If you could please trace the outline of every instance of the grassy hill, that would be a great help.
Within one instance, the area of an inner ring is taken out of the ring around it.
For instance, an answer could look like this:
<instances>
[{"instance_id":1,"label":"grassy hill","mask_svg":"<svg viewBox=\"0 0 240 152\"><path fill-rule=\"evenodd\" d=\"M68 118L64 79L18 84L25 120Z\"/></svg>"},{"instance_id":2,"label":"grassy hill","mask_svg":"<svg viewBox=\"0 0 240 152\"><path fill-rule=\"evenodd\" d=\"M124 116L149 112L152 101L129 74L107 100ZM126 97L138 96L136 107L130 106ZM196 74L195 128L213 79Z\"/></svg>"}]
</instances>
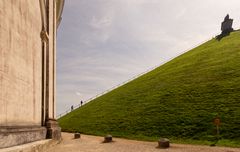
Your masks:
<instances>
[{"instance_id":1,"label":"grassy hill","mask_svg":"<svg viewBox=\"0 0 240 152\"><path fill-rule=\"evenodd\" d=\"M214 137L216 130L212 120L217 116L221 119L220 133L222 140L222 145L231 143L239 144L240 138L240 32L233 32L229 36L225 37L220 41L213 39L202 45L180 56L152 71L94 100L58 120L63 131L76 131L87 134L102 135L111 134L114 136L134 139L147 140L155 140L161 137L167 137L177 141L182 140L186 141L190 140L205 141L210 141L215 139Z\"/></svg>"}]
</instances>

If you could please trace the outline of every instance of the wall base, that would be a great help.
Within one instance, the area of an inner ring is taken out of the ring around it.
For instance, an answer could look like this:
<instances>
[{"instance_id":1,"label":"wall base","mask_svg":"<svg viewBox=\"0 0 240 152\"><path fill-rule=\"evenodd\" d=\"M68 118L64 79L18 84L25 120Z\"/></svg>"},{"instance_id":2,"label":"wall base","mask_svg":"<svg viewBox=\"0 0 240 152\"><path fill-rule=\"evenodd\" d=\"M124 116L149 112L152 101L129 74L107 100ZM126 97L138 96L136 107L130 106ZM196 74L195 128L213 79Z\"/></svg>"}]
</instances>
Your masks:
<instances>
[{"instance_id":1,"label":"wall base","mask_svg":"<svg viewBox=\"0 0 240 152\"><path fill-rule=\"evenodd\" d=\"M59 143L58 142L54 140L49 139L47 140L42 140L29 143L21 145L11 147L2 149L0 149L0 152L45 152L50 148L54 146L57 146L55 145Z\"/></svg>"},{"instance_id":2,"label":"wall base","mask_svg":"<svg viewBox=\"0 0 240 152\"><path fill-rule=\"evenodd\" d=\"M46 135L47 131L46 127L36 126L17 127L1 127L0 125L0 149L23 144L27 143L44 139L46 139Z\"/></svg>"},{"instance_id":3,"label":"wall base","mask_svg":"<svg viewBox=\"0 0 240 152\"><path fill-rule=\"evenodd\" d=\"M58 122L54 119L50 119L46 122L47 132L47 139L60 140L61 140L61 129L58 124Z\"/></svg>"}]
</instances>

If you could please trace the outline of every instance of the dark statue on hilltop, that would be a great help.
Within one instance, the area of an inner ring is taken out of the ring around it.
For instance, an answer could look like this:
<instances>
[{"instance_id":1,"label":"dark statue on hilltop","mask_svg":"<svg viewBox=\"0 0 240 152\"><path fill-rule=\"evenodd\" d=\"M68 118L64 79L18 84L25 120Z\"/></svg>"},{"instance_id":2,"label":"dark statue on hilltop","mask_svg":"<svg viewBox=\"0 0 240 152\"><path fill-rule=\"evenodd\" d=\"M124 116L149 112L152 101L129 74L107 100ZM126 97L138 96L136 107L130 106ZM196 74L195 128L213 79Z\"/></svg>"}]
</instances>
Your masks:
<instances>
[{"instance_id":1,"label":"dark statue on hilltop","mask_svg":"<svg viewBox=\"0 0 240 152\"><path fill-rule=\"evenodd\" d=\"M224 22L228 20L229 20L229 15L228 13L224 20Z\"/></svg>"},{"instance_id":2,"label":"dark statue on hilltop","mask_svg":"<svg viewBox=\"0 0 240 152\"><path fill-rule=\"evenodd\" d=\"M229 18L229 14L227 14L227 15L222 23L221 27L222 33L229 33L233 31L232 25L233 23L233 19L231 19Z\"/></svg>"},{"instance_id":3,"label":"dark statue on hilltop","mask_svg":"<svg viewBox=\"0 0 240 152\"><path fill-rule=\"evenodd\" d=\"M229 14L227 14L227 15L224 19L224 20L221 25L221 29L222 33L216 37L219 41L224 37L229 35L233 30L232 26L233 22L233 19L230 19Z\"/></svg>"}]
</instances>

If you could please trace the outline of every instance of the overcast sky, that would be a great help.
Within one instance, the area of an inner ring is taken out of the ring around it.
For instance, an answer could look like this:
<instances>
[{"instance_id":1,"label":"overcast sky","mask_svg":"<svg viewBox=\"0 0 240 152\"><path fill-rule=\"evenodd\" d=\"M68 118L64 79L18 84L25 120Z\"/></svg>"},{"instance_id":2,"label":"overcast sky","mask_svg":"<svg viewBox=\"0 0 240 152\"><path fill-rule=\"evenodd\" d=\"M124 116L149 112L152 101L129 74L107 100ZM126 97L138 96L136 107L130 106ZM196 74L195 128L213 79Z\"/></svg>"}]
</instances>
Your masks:
<instances>
[{"instance_id":1,"label":"overcast sky","mask_svg":"<svg viewBox=\"0 0 240 152\"><path fill-rule=\"evenodd\" d=\"M63 13L63 18L60 26L58 30L57 51L57 114L62 113L72 105L78 105L82 99L84 101L145 71L153 67L161 64L189 49L211 38L220 33L220 25L227 13L234 19L234 29L240 28L240 0L66 0Z\"/></svg>"}]
</instances>

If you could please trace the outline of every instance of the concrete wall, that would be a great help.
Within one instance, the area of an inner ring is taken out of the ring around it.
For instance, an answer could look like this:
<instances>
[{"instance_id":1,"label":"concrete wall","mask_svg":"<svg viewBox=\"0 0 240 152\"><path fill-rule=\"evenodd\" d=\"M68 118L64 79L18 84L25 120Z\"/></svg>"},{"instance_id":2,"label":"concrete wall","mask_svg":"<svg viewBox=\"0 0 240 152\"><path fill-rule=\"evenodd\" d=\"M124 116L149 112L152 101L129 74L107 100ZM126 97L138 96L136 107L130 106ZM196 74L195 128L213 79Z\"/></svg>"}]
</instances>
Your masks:
<instances>
[{"instance_id":1,"label":"concrete wall","mask_svg":"<svg viewBox=\"0 0 240 152\"><path fill-rule=\"evenodd\" d=\"M42 65L42 48L40 35L41 29L41 17L39 5L39 1L35 0L0 0L0 126L28 126L41 125L41 91L42 75L41 71Z\"/></svg>"}]
</instances>

